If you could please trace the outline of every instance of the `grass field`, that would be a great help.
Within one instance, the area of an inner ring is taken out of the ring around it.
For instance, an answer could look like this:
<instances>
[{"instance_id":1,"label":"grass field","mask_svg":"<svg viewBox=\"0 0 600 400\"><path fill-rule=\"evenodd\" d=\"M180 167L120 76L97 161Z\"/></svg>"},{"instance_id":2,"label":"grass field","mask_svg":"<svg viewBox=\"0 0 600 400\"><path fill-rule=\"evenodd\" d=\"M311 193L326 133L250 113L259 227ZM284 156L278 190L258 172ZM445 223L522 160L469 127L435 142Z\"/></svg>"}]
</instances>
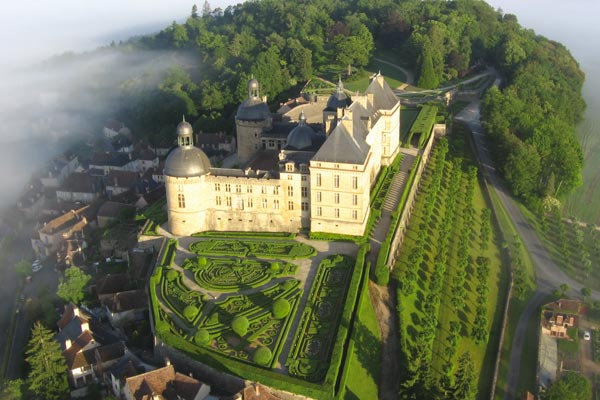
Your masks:
<instances>
[{"instance_id":1,"label":"grass field","mask_svg":"<svg viewBox=\"0 0 600 400\"><path fill-rule=\"evenodd\" d=\"M378 397L378 384L380 375L381 345L381 341L377 319L370 297L367 292L363 300L359 311L360 319L355 323L356 335L354 350L351 356L348 378L344 396L344 399L349 400L357 399L366 400L376 400Z\"/></svg>"}]
</instances>

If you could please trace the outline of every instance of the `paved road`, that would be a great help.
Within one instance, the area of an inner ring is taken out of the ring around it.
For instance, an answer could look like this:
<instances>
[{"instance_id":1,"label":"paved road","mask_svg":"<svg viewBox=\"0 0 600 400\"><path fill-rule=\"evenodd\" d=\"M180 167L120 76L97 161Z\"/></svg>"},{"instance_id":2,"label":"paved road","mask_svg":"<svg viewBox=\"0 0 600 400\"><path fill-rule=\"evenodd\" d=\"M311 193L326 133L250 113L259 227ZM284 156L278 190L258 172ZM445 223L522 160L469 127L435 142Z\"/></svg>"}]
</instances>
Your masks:
<instances>
[{"instance_id":1,"label":"paved road","mask_svg":"<svg viewBox=\"0 0 600 400\"><path fill-rule=\"evenodd\" d=\"M465 122L472 130L482 170L486 179L496 192L503 206L513 222L532 258L535 268L537 284L536 291L525 308L518 322L511 348L507 386L505 394L505 400L515 400L520 369L521 354L523 353L524 336L528 322L538 310L545 297L549 295L562 284L566 283L571 289L568 295L579 298L583 285L567 276L551 259L546 249L541 242L536 233L519 209L501 181L492 163L490 155L484 140L484 136L479 117L480 101L474 101L455 118ZM600 292L594 290L591 297L595 300L600 300Z\"/></svg>"}]
</instances>

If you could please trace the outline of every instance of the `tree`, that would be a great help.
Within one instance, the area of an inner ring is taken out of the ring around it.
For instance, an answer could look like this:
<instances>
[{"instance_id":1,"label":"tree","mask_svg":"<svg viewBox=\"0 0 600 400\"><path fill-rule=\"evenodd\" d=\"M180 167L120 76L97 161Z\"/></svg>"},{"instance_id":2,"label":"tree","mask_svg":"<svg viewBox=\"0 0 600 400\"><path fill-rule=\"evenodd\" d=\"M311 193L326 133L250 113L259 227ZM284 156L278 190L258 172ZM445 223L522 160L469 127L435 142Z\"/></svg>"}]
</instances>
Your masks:
<instances>
[{"instance_id":1,"label":"tree","mask_svg":"<svg viewBox=\"0 0 600 400\"><path fill-rule=\"evenodd\" d=\"M7 400L22 400L23 396L22 390L24 383L22 379L18 379L14 380L5 380L0 383L0 398Z\"/></svg>"},{"instance_id":2,"label":"tree","mask_svg":"<svg viewBox=\"0 0 600 400\"><path fill-rule=\"evenodd\" d=\"M587 300L590 298L591 294L591 289L586 287L582 287L581 292L582 296Z\"/></svg>"},{"instance_id":3,"label":"tree","mask_svg":"<svg viewBox=\"0 0 600 400\"><path fill-rule=\"evenodd\" d=\"M468 400L475 399L477 392L477 386L475 377L474 366L470 353L468 352L463 353L458 360L458 368L454 376L455 384L451 392L452 396L451 399L462 400Z\"/></svg>"},{"instance_id":4,"label":"tree","mask_svg":"<svg viewBox=\"0 0 600 400\"><path fill-rule=\"evenodd\" d=\"M209 17L211 14L211 7L208 1L209 0L205 0L204 5L203 3L202 16L205 17Z\"/></svg>"},{"instance_id":5,"label":"tree","mask_svg":"<svg viewBox=\"0 0 600 400\"><path fill-rule=\"evenodd\" d=\"M36 398L48 400L61 399L65 398L68 394L69 387L67 380L67 366L59 344L53 338L54 335L52 331L46 328L38 321L34 325L32 329L32 334L26 350L26 361L30 364L31 370L27 379L29 388L36 396Z\"/></svg>"},{"instance_id":6,"label":"tree","mask_svg":"<svg viewBox=\"0 0 600 400\"><path fill-rule=\"evenodd\" d=\"M90 275L86 274L79 268L73 265L66 270L63 278L61 278L58 286L57 295L61 298L68 302L72 302L76 304L80 303L84 298L85 294L84 290L91 277Z\"/></svg>"},{"instance_id":7,"label":"tree","mask_svg":"<svg viewBox=\"0 0 600 400\"><path fill-rule=\"evenodd\" d=\"M579 373L573 372L566 372L556 381L551 384L543 398L545 400L589 400L592 398L591 387L589 380Z\"/></svg>"},{"instance_id":8,"label":"tree","mask_svg":"<svg viewBox=\"0 0 600 400\"><path fill-rule=\"evenodd\" d=\"M32 273L32 265L29 261L25 260L20 260L15 266L15 270L17 274L23 278L27 278L26 277L31 275Z\"/></svg>"},{"instance_id":9,"label":"tree","mask_svg":"<svg viewBox=\"0 0 600 400\"><path fill-rule=\"evenodd\" d=\"M191 17L195 19L198 18L198 8L196 4L194 4L191 11Z\"/></svg>"}]
</instances>

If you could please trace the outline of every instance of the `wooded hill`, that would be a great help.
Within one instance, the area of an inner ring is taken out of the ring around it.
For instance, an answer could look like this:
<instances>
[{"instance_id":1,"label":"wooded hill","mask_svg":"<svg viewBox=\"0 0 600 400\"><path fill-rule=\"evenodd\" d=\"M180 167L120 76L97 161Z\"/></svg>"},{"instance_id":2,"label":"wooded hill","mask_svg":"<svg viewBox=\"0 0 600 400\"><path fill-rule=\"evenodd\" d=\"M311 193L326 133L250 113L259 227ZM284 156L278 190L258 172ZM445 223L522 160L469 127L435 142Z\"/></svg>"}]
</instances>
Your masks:
<instances>
[{"instance_id":1,"label":"wooded hill","mask_svg":"<svg viewBox=\"0 0 600 400\"><path fill-rule=\"evenodd\" d=\"M355 71L368 64L375 48L382 50L390 61L410 67L416 72L418 87L431 88L469 73L479 64L492 64L505 77L503 88L490 90L482 104L484 124L490 135L501 171L514 194L530 200L565 194L581 183L582 152L575 135L575 125L582 117L585 105L580 93L584 77L577 63L565 47L521 27L514 15L500 13L481 0L436 1L430 0L301 0L290 2L275 0L255 0L222 9L211 10L207 3L200 12L195 6L184 24L173 23L157 34L134 39L113 48L122 53L163 50L181 58L180 66L158 73L142 75L121 83L119 97L120 117L136 132L157 141L173 133L174 121L182 114L195 121L196 131L233 130L233 116L240 101L247 96L246 83L252 74L261 84L261 91L274 105L314 75L332 78L352 67Z\"/></svg>"}]
</instances>

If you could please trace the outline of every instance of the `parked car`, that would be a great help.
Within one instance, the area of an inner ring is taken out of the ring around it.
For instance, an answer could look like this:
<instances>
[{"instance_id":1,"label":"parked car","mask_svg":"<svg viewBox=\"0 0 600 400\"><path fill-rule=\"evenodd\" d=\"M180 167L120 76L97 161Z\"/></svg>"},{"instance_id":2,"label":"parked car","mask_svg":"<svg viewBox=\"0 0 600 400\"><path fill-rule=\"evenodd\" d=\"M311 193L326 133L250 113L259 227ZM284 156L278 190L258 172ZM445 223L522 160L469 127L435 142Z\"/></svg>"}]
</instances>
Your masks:
<instances>
[{"instance_id":1,"label":"parked car","mask_svg":"<svg viewBox=\"0 0 600 400\"><path fill-rule=\"evenodd\" d=\"M591 335L589 331L585 331L583 336L584 340L588 341L591 340Z\"/></svg>"},{"instance_id":2,"label":"parked car","mask_svg":"<svg viewBox=\"0 0 600 400\"><path fill-rule=\"evenodd\" d=\"M39 260L35 260L32 264L32 270L33 272L37 272L41 270L43 267L43 266Z\"/></svg>"}]
</instances>

